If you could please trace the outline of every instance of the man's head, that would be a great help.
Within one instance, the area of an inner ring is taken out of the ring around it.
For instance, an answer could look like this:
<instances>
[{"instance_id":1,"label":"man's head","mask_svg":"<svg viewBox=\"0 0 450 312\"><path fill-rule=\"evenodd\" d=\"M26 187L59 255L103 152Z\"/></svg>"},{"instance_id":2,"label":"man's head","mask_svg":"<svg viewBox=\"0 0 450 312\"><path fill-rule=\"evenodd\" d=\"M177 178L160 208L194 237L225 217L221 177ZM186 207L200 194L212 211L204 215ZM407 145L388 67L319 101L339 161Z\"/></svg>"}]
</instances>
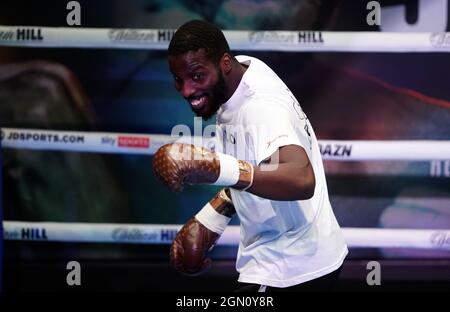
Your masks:
<instances>
[{"instance_id":1,"label":"man's head","mask_svg":"<svg viewBox=\"0 0 450 312\"><path fill-rule=\"evenodd\" d=\"M207 119L214 115L221 105L228 100L230 93L228 82L228 77L233 65L234 59L230 51L229 46L221 30L212 24L199 20L195 20L182 25L175 33L169 45L168 51L169 57L169 66L175 80L175 86L177 90L190 104L192 109L197 115Z\"/></svg>"}]
</instances>

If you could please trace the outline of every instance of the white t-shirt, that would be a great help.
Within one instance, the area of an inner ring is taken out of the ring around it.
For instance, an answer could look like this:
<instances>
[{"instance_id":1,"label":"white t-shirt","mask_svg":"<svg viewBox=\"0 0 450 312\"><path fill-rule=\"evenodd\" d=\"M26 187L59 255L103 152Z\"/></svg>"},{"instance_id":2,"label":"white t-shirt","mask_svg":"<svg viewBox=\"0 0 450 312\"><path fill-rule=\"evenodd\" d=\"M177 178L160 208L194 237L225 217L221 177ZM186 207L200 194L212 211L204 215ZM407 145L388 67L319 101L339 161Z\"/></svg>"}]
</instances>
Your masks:
<instances>
[{"instance_id":1,"label":"white t-shirt","mask_svg":"<svg viewBox=\"0 0 450 312\"><path fill-rule=\"evenodd\" d=\"M217 151L231 155L239 159L244 159L256 166L283 146L290 145L298 145L306 151L313 168L316 182L314 195L311 199L295 201L277 201L262 198L247 192L232 190L231 194L240 222L241 236L236 264L240 282L253 283L277 287L288 287L314 279L334 271L341 265L348 251L342 232L333 213L329 198L321 156L315 134L307 118L296 99L284 83L268 66L258 59L247 56L237 56L238 62L249 65L238 87L230 99L218 109L216 134L218 141L216 147Z\"/></svg>"}]
</instances>

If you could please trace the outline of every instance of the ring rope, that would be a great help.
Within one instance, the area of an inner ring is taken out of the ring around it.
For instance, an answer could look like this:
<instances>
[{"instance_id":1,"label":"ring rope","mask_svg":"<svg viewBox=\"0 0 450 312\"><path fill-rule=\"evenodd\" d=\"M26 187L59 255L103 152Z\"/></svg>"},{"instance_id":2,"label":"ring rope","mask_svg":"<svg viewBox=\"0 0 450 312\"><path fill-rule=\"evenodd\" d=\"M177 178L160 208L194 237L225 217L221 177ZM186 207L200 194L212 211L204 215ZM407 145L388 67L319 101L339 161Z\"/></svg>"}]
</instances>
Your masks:
<instances>
[{"instance_id":1,"label":"ring rope","mask_svg":"<svg viewBox=\"0 0 450 312\"><path fill-rule=\"evenodd\" d=\"M80 152L115 153L153 155L162 145L176 141L204 146L210 149L214 138L204 138L197 136L192 136L179 137L167 135L96 132L63 131L11 128L1 128L2 147L16 149L52 150ZM375 140L319 140L323 160L334 160L351 161L366 160L370 161L381 160L398 160L413 161L436 160L450 160L450 141L446 140L391 140L387 141Z\"/></svg>"},{"instance_id":2,"label":"ring rope","mask_svg":"<svg viewBox=\"0 0 450 312\"><path fill-rule=\"evenodd\" d=\"M125 243L148 244L170 244L182 225L150 224L118 224L96 223L70 223L3 221L5 240L22 240L66 242ZM413 248L443 250L450 250L450 229L390 229L368 228L343 228L343 233L349 247L354 248ZM219 240L217 245L230 246L238 246L240 235L240 227L233 225L227 228Z\"/></svg>"},{"instance_id":3,"label":"ring rope","mask_svg":"<svg viewBox=\"0 0 450 312\"><path fill-rule=\"evenodd\" d=\"M236 31L225 30L224 34L232 49L239 50L257 51L326 52L334 51L339 52L347 51L352 52L450 52L450 33L446 32L351 32L317 31ZM175 30L169 29L89 28L65 27L17 26L8 26L2 25L0 29L0 46L68 48L102 48L125 49L166 50L169 42Z\"/></svg>"}]
</instances>

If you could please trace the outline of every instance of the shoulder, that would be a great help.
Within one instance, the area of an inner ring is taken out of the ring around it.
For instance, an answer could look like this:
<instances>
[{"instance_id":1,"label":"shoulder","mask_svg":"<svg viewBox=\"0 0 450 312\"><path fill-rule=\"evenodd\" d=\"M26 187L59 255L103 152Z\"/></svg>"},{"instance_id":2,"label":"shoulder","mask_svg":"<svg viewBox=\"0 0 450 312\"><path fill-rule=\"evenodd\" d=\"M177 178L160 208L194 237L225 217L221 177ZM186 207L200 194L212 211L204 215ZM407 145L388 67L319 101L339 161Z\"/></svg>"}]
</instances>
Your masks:
<instances>
[{"instance_id":1,"label":"shoulder","mask_svg":"<svg viewBox=\"0 0 450 312\"><path fill-rule=\"evenodd\" d=\"M256 58L245 56L237 56L237 58L241 64L249 65L243 77L244 82L246 86L246 93L251 94L253 98L260 99L268 98L277 99L289 99L289 95L287 86L273 70L262 61Z\"/></svg>"},{"instance_id":2,"label":"shoulder","mask_svg":"<svg viewBox=\"0 0 450 312\"><path fill-rule=\"evenodd\" d=\"M258 98L254 98L247 102L245 106L241 109L241 114L244 124L265 124L271 122L269 121L285 119L287 123L290 119L290 113L286 105L278 97L268 95L263 97Z\"/></svg>"}]
</instances>

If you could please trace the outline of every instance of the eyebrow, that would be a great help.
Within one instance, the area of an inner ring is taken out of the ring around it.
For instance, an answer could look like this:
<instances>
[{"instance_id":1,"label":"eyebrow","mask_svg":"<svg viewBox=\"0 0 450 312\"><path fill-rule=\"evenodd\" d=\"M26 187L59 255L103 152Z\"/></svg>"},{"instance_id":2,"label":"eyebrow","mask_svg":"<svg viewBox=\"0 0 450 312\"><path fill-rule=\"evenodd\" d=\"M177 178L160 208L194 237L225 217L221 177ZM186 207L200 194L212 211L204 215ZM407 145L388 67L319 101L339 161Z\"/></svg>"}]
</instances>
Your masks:
<instances>
[{"instance_id":1,"label":"eyebrow","mask_svg":"<svg viewBox=\"0 0 450 312\"><path fill-rule=\"evenodd\" d=\"M198 63L194 63L194 64L188 66L188 68L190 71L194 71L198 69L202 69L206 67Z\"/></svg>"}]
</instances>

